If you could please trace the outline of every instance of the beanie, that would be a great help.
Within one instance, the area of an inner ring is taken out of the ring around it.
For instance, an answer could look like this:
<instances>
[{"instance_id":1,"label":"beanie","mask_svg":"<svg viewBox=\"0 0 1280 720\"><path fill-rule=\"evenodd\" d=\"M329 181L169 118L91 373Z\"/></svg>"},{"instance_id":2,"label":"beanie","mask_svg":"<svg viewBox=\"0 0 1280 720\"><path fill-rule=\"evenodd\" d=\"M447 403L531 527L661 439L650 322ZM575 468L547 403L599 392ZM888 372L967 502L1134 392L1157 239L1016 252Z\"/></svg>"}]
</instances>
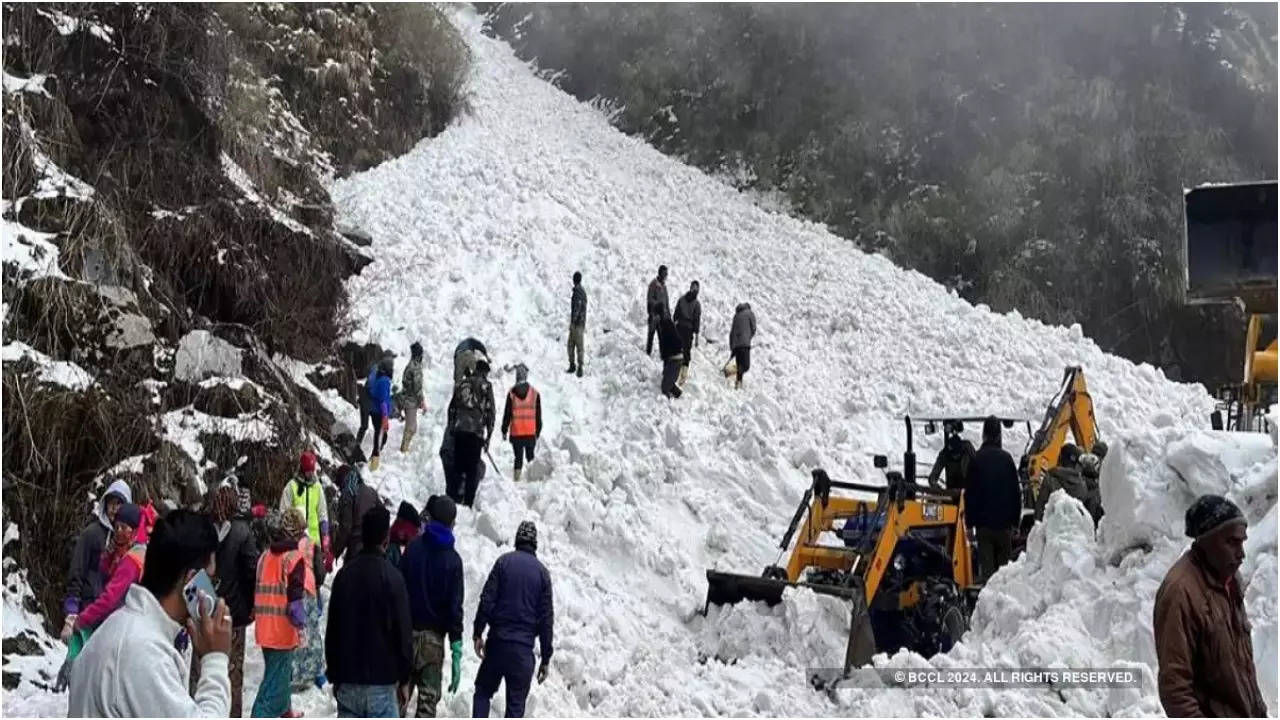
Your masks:
<instances>
[{"instance_id":1,"label":"beanie","mask_svg":"<svg viewBox=\"0 0 1280 720\"><path fill-rule=\"evenodd\" d=\"M136 505L132 503L124 503L117 511L115 519L118 522L122 522L132 528L138 528L141 522L141 509Z\"/></svg>"},{"instance_id":2,"label":"beanie","mask_svg":"<svg viewBox=\"0 0 1280 720\"><path fill-rule=\"evenodd\" d=\"M1199 497L1185 513L1185 534L1192 539L1200 539L1227 525L1246 522L1239 507L1225 497L1210 494Z\"/></svg>"},{"instance_id":3,"label":"beanie","mask_svg":"<svg viewBox=\"0 0 1280 720\"><path fill-rule=\"evenodd\" d=\"M306 450L301 454L300 461L300 471L305 474L310 473L315 471L317 467L317 460L315 455L311 450Z\"/></svg>"},{"instance_id":4,"label":"beanie","mask_svg":"<svg viewBox=\"0 0 1280 720\"><path fill-rule=\"evenodd\" d=\"M399 506L396 517L397 520L404 520L416 526L420 523L420 515L416 508L410 503L406 501L402 501Z\"/></svg>"},{"instance_id":5,"label":"beanie","mask_svg":"<svg viewBox=\"0 0 1280 720\"><path fill-rule=\"evenodd\" d=\"M515 546L518 548L525 546L532 550L536 550L537 544L537 532L535 524L531 521L522 521L517 529L515 539Z\"/></svg>"},{"instance_id":6,"label":"beanie","mask_svg":"<svg viewBox=\"0 0 1280 720\"><path fill-rule=\"evenodd\" d=\"M429 513L431 518L440 523L451 527L456 520L457 512L456 504L452 499L447 496L437 496L429 504Z\"/></svg>"}]
</instances>

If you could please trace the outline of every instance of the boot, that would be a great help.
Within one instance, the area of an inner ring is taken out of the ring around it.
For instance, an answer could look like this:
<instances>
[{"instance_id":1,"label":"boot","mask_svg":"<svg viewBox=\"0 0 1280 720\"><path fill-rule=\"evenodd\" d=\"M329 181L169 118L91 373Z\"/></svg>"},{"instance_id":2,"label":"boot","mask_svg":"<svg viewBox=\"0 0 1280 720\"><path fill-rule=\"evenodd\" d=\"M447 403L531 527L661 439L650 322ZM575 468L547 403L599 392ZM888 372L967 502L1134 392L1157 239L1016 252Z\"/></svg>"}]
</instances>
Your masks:
<instances>
[{"instance_id":1,"label":"boot","mask_svg":"<svg viewBox=\"0 0 1280 720\"><path fill-rule=\"evenodd\" d=\"M566 372L570 374L575 373L576 369L575 365L571 363Z\"/></svg>"},{"instance_id":2,"label":"boot","mask_svg":"<svg viewBox=\"0 0 1280 720\"><path fill-rule=\"evenodd\" d=\"M513 481L518 483L521 479L523 468L515 468L513 471Z\"/></svg>"},{"instance_id":3,"label":"boot","mask_svg":"<svg viewBox=\"0 0 1280 720\"><path fill-rule=\"evenodd\" d=\"M577 369L576 374L579 378L583 377L583 368L580 364Z\"/></svg>"}]
</instances>

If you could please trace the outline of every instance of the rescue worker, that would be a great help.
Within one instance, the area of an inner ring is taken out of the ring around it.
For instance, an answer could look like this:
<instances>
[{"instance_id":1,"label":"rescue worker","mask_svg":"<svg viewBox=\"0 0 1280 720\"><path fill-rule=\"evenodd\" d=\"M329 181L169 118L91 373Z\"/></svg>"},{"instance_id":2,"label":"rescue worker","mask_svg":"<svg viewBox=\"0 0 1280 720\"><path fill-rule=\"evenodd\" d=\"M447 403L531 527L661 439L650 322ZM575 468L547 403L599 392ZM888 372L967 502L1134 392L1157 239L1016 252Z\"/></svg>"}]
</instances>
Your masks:
<instances>
[{"instance_id":1,"label":"rescue worker","mask_svg":"<svg viewBox=\"0 0 1280 720\"><path fill-rule=\"evenodd\" d=\"M423 390L422 365L424 353L420 342L414 342L411 346L410 360L402 375L401 394L405 416L403 433L400 450L403 454L409 451L412 439L417 432L419 411L425 411L425 399Z\"/></svg>"},{"instance_id":2,"label":"rescue worker","mask_svg":"<svg viewBox=\"0 0 1280 720\"><path fill-rule=\"evenodd\" d=\"M688 291L677 301L673 315L673 319L680 334L684 357L681 372L681 384L691 359L692 348L697 345L697 337L700 332L701 306L698 297L700 285L698 281L693 281Z\"/></svg>"},{"instance_id":3,"label":"rescue worker","mask_svg":"<svg viewBox=\"0 0 1280 720\"><path fill-rule=\"evenodd\" d=\"M461 503L465 494L464 485L465 479L463 475L458 472L458 467L454 444L454 435L447 427L443 434L441 446L439 453L441 459L445 482L446 495L457 503ZM484 480L487 469L486 464L483 459L477 459L475 466L475 481L477 485Z\"/></svg>"},{"instance_id":4,"label":"rescue worker","mask_svg":"<svg viewBox=\"0 0 1280 720\"><path fill-rule=\"evenodd\" d=\"M232 639L229 655L228 671L231 687L231 717L242 717L243 676L247 627L253 620L258 559L260 555L247 517L239 511L239 496L236 488L228 484L221 484L215 488L211 504L211 516L220 542L215 554L216 590L219 598L223 600L231 617ZM194 693L200 679L200 666L193 663L191 687Z\"/></svg>"},{"instance_id":5,"label":"rescue worker","mask_svg":"<svg viewBox=\"0 0 1280 720\"><path fill-rule=\"evenodd\" d=\"M569 362L568 373L576 373L578 377L582 377L584 369L584 339L587 305L586 293L581 284L582 272L575 272L573 276L573 286L571 298L570 326L568 336L568 346Z\"/></svg>"},{"instance_id":6,"label":"rescue worker","mask_svg":"<svg viewBox=\"0 0 1280 720\"><path fill-rule=\"evenodd\" d=\"M454 367L453 382L455 386L474 369L476 358L481 357L487 357L487 350L481 341L469 336L456 346L454 356Z\"/></svg>"},{"instance_id":7,"label":"rescue worker","mask_svg":"<svg viewBox=\"0 0 1280 720\"><path fill-rule=\"evenodd\" d=\"M542 410L540 393L528 383L528 368L521 363L515 368L517 381L507 395L501 429L505 441L509 433L514 455L514 481L519 482L526 457L531 462L534 458L535 448L542 429Z\"/></svg>"},{"instance_id":8,"label":"rescue worker","mask_svg":"<svg viewBox=\"0 0 1280 720\"><path fill-rule=\"evenodd\" d=\"M1185 534L1193 540L1190 548L1173 564L1155 595L1153 629L1158 665L1157 685L1161 704L1168 717L1267 717L1267 708L1258 684L1251 640L1251 629L1243 599L1243 591L1238 571L1244 559L1244 546L1247 539L1247 523L1239 508L1225 497L1204 494L1195 501L1185 514Z\"/></svg>"},{"instance_id":9,"label":"rescue worker","mask_svg":"<svg viewBox=\"0 0 1280 720\"><path fill-rule=\"evenodd\" d=\"M737 306L731 325L730 338L730 347L736 367L735 389L741 389L745 374L750 368L750 354L752 342L756 331L756 320L750 305L746 303L742 303Z\"/></svg>"},{"instance_id":10,"label":"rescue worker","mask_svg":"<svg viewBox=\"0 0 1280 720\"><path fill-rule=\"evenodd\" d=\"M290 709L294 669L294 653L303 643L307 619L305 599L317 593L316 579L306 558L298 548L299 541L306 536L306 521L297 509L269 512L266 521L271 544L259 560L255 593L255 638L264 655L263 675L252 709L252 717L299 717ZM320 639L307 637L309 641Z\"/></svg>"},{"instance_id":11,"label":"rescue worker","mask_svg":"<svg viewBox=\"0 0 1280 720\"><path fill-rule=\"evenodd\" d=\"M61 633L62 641L67 642L71 638L81 608L89 606L101 593L106 580L100 562L105 548L115 529L115 518L119 508L124 504L131 502L131 489L124 480L116 480L111 483L101 497L93 512L93 517L80 533L73 549L64 605L65 620Z\"/></svg>"},{"instance_id":12,"label":"rescue worker","mask_svg":"<svg viewBox=\"0 0 1280 720\"><path fill-rule=\"evenodd\" d=\"M541 660L537 672L538 683L546 681L552 650L554 613L551 577L547 569L536 557L537 533L534 523L523 520L516 531L515 550L498 557L485 583L475 617L473 636L475 651L482 659L475 681L472 717L489 718L490 700L501 682L506 684L506 717L523 717L525 703L534 673L534 639L539 641ZM490 632L487 641L482 637L487 626Z\"/></svg>"},{"instance_id":13,"label":"rescue worker","mask_svg":"<svg viewBox=\"0 0 1280 720\"><path fill-rule=\"evenodd\" d=\"M1002 434L1000 421L991 415L983 422L983 444L970 463L965 494L966 524L975 531L978 547L979 563L984 580L990 578L1000 567L1011 559L1013 534L1019 525L1021 514L1021 494L1017 468L1010 454L1002 448Z\"/></svg>"},{"instance_id":14,"label":"rescue worker","mask_svg":"<svg viewBox=\"0 0 1280 720\"><path fill-rule=\"evenodd\" d=\"M1086 507L1093 518L1096 527L1105 512L1101 505L1100 486L1100 476L1101 460L1095 453L1085 453L1080 456L1078 463L1085 483L1087 496L1091 499L1091 503L1086 503Z\"/></svg>"},{"instance_id":15,"label":"rescue worker","mask_svg":"<svg viewBox=\"0 0 1280 720\"><path fill-rule=\"evenodd\" d=\"M325 641L327 674L333 684L339 717L400 717L398 691L409 680L412 666L411 625L408 597L403 577L385 556L389 541L390 513L380 505L364 514L361 520L361 551L340 569L333 582Z\"/></svg>"},{"instance_id":16,"label":"rescue worker","mask_svg":"<svg viewBox=\"0 0 1280 720\"><path fill-rule=\"evenodd\" d=\"M407 586L412 619L413 661L412 681L417 690L416 717L434 717L441 696L445 640L448 636L451 658L450 693L457 692L461 677L464 585L462 560L454 547L453 529L457 511L455 503L446 496L433 496L428 500L423 533L409 544L402 559L401 568ZM402 695L406 705L413 688L408 688Z\"/></svg>"},{"instance_id":17,"label":"rescue worker","mask_svg":"<svg viewBox=\"0 0 1280 720\"><path fill-rule=\"evenodd\" d=\"M306 532L314 549L313 556L308 558L318 585L322 585L325 574L332 569L333 557L330 539L330 522L325 494L317 472L317 457L310 449L300 455L300 473L285 484L278 507L282 512L295 507L305 518Z\"/></svg>"},{"instance_id":18,"label":"rescue worker","mask_svg":"<svg viewBox=\"0 0 1280 720\"><path fill-rule=\"evenodd\" d=\"M661 379L661 389L664 396L671 398L679 398L683 392L679 385L683 367L684 355L683 346L680 335L671 317L665 317L660 320L659 331L659 344L660 354L663 361L663 369Z\"/></svg>"},{"instance_id":19,"label":"rescue worker","mask_svg":"<svg viewBox=\"0 0 1280 720\"><path fill-rule=\"evenodd\" d=\"M371 405L371 419L373 426L373 444L369 465L371 470L377 470L380 463L380 451L386 444L389 428L389 420L392 410L392 378L394 370L394 358L388 353L382 359L378 366L370 375L367 381Z\"/></svg>"},{"instance_id":20,"label":"rescue worker","mask_svg":"<svg viewBox=\"0 0 1280 720\"><path fill-rule=\"evenodd\" d=\"M495 403L492 387L488 379L489 365L488 358L481 354L476 357L473 371L455 386L453 397L448 409L448 428L453 434L455 461L455 471L461 484L462 504L472 508L479 481L476 469L483 452L488 448L495 422Z\"/></svg>"},{"instance_id":21,"label":"rescue worker","mask_svg":"<svg viewBox=\"0 0 1280 720\"><path fill-rule=\"evenodd\" d=\"M366 483L360 471L362 457L358 448L348 457L349 462L339 470L340 490L336 522L333 528L332 552L337 556L342 556L345 562L350 562L360 553L362 543L361 536L362 518L371 509L382 506L382 501L377 491Z\"/></svg>"},{"instance_id":22,"label":"rescue worker","mask_svg":"<svg viewBox=\"0 0 1280 720\"><path fill-rule=\"evenodd\" d=\"M198 618L191 618L183 589L201 571L213 573L217 543L216 529L206 516L178 508L158 520L149 539L148 555L142 580L128 588L123 606L101 624L79 657L70 680L68 717L229 717L230 687L227 675L227 654L231 645L232 620L224 600L214 602L211 613ZM193 697L187 686L187 668L190 662L186 646L174 642L180 637L188 637L192 653L200 662L201 677ZM188 635L179 636L184 627Z\"/></svg>"},{"instance_id":23,"label":"rescue worker","mask_svg":"<svg viewBox=\"0 0 1280 720\"><path fill-rule=\"evenodd\" d=\"M654 335L658 333L661 322L664 318L669 318L671 314L666 286L668 271L667 266L661 265L658 270L657 277L649 284L646 301L648 324L646 346L646 354L652 356Z\"/></svg>"},{"instance_id":24,"label":"rescue worker","mask_svg":"<svg viewBox=\"0 0 1280 720\"><path fill-rule=\"evenodd\" d=\"M962 437L963 426L960 421L945 420L944 425L945 440L943 449L938 455L928 477L930 486L939 487L939 477L945 472L945 487L949 490L965 490L966 480L970 465L975 454L975 450L972 444Z\"/></svg>"},{"instance_id":25,"label":"rescue worker","mask_svg":"<svg viewBox=\"0 0 1280 720\"><path fill-rule=\"evenodd\" d=\"M1059 452L1058 465L1045 473L1036 499L1035 516L1037 522L1041 520L1049 498L1054 491L1061 489L1081 502L1092 517L1100 508L1100 499L1090 491L1079 465L1080 449L1072 443L1065 443Z\"/></svg>"}]
</instances>

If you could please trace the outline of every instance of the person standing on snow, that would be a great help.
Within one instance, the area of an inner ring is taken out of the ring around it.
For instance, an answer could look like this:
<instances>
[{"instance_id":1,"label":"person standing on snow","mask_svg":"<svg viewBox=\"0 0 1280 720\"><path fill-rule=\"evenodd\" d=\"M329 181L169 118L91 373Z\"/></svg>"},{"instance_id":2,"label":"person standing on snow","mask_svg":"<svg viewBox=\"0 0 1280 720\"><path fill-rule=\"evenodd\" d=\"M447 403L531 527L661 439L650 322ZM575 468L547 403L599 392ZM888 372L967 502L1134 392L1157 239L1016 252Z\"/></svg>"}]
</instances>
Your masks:
<instances>
[{"instance_id":1,"label":"person standing on snow","mask_svg":"<svg viewBox=\"0 0 1280 720\"><path fill-rule=\"evenodd\" d=\"M1158 663L1157 685L1161 705L1169 717L1267 717L1267 707L1258 685L1251 639L1251 628L1244 604L1239 569L1245 557L1244 546L1247 539L1247 523L1238 506L1217 494L1198 497L1185 515L1185 534L1193 540L1192 545L1169 570L1156 594L1153 613L1153 630Z\"/></svg>"},{"instance_id":2,"label":"person standing on snow","mask_svg":"<svg viewBox=\"0 0 1280 720\"><path fill-rule=\"evenodd\" d=\"M487 357L480 355L476 358L473 372L455 386L453 397L448 410L448 427L454 437L455 471L461 484L462 504L472 508L479 481L476 469L483 452L488 448L495 422L495 402L492 387L488 379L490 365Z\"/></svg>"},{"instance_id":3,"label":"person standing on snow","mask_svg":"<svg viewBox=\"0 0 1280 720\"><path fill-rule=\"evenodd\" d=\"M1012 539L1021 517L1021 494L1017 468L1008 452L1002 449L1002 434L1000 420L990 415L983 423L983 444L969 464L966 494L966 525L975 529L980 567L984 580L988 579L1004 564L1012 558Z\"/></svg>"},{"instance_id":4,"label":"person standing on snow","mask_svg":"<svg viewBox=\"0 0 1280 720\"><path fill-rule=\"evenodd\" d=\"M330 523L326 498L317 470L317 458L311 450L305 450L300 457L300 474L285 484L279 504L279 510L298 509L306 522L306 531L313 549L313 554L309 559L318 584L322 585L325 574L332 570L333 556L330 538Z\"/></svg>"},{"instance_id":5,"label":"person standing on snow","mask_svg":"<svg viewBox=\"0 0 1280 720\"><path fill-rule=\"evenodd\" d=\"M85 630L91 632L124 603L129 587L140 581L143 573L147 546L136 542L137 531L141 524L141 512L139 507L130 502L120 506L115 515L115 524L110 545L103 553L100 560L100 569L105 577L109 578L101 594L76 617L75 630Z\"/></svg>"},{"instance_id":6,"label":"person standing on snow","mask_svg":"<svg viewBox=\"0 0 1280 720\"><path fill-rule=\"evenodd\" d=\"M661 265L658 270L657 277L649 284L646 301L648 320L648 325L646 345L646 354L652 356L654 335L658 333L661 322L664 318L670 317L670 311L667 290L665 285L668 273L667 266Z\"/></svg>"},{"instance_id":7,"label":"person standing on snow","mask_svg":"<svg viewBox=\"0 0 1280 720\"><path fill-rule=\"evenodd\" d=\"M454 356L454 369L453 382L455 386L473 371L477 357L487 357L487 351L482 342L470 336L462 341L456 346Z\"/></svg>"},{"instance_id":8,"label":"person standing on snow","mask_svg":"<svg viewBox=\"0 0 1280 720\"><path fill-rule=\"evenodd\" d=\"M585 291L581 286L582 272L575 272L573 276L573 287L571 297L571 312L568 343L569 367L566 372L571 373L576 372L578 377L582 377L584 369L584 338L587 304L587 299ZM575 362L575 348L576 350L576 365Z\"/></svg>"},{"instance_id":9,"label":"person standing on snow","mask_svg":"<svg viewBox=\"0 0 1280 720\"><path fill-rule=\"evenodd\" d=\"M378 493L364 481L360 468L362 457L357 447L348 458L348 463L341 468L338 474L340 485L340 492L335 526L333 532L332 550L335 556L343 556L345 562L351 562L361 549L361 525L363 516L370 510L382 506L382 501Z\"/></svg>"},{"instance_id":10,"label":"person standing on snow","mask_svg":"<svg viewBox=\"0 0 1280 720\"><path fill-rule=\"evenodd\" d=\"M259 559L255 592L255 638L264 655L264 671L252 709L252 717L300 717L291 708L295 653L302 644L307 623L306 598L317 594L317 583L306 557L297 547L306 534L306 521L298 510L291 508L284 511L271 511L265 520L271 545ZM319 639L307 636L306 641L319 644Z\"/></svg>"},{"instance_id":11,"label":"person standing on snow","mask_svg":"<svg viewBox=\"0 0 1280 720\"><path fill-rule=\"evenodd\" d=\"M693 281L688 292L683 295L677 302L673 316L674 321L680 334L684 358L681 373L681 383L691 360L692 349L697 343L697 337L700 332L701 306L698 297L700 285L698 281Z\"/></svg>"},{"instance_id":12,"label":"person standing on snow","mask_svg":"<svg viewBox=\"0 0 1280 720\"><path fill-rule=\"evenodd\" d=\"M670 317L663 317L659 322L659 348L661 357L663 361L663 369L661 379L661 389L664 396L671 398L679 398L682 393L679 383L684 358L683 345L678 329Z\"/></svg>"},{"instance_id":13,"label":"person standing on snow","mask_svg":"<svg viewBox=\"0 0 1280 720\"><path fill-rule=\"evenodd\" d=\"M756 320L750 305L746 303L742 303L737 306L731 326L730 339L730 348L737 368L735 388L739 390L742 386L744 376L750 368L750 354L752 342L756 331Z\"/></svg>"},{"instance_id":14,"label":"person standing on snow","mask_svg":"<svg viewBox=\"0 0 1280 720\"><path fill-rule=\"evenodd\" d=\"M124 480L116 480L111 483L95 508L92 519L81 532L76 541L72 555L64 606L65 620L61 635L64 642L68 641L73 633L80 610L93 602L102 592L106 580L100 563L104 549L115 528L115 517L120 506L131 501L131 489Z\"/></svg>"},{"instance_id":15,"label":"person standing on snow","mask_svg":"<svg viewBox=\"0 0 1280 720\"><path fill-rule=\"evenodd\" d=\"M426 524L422 534L409 544L402 559L401 568L408 590L413 630L413 681L417 689L416 717L435 717L442 687L445 636L448 636L451 656L450 694L457 691L461 677L464 585L462 560L454 547L453 529L457 512L456 504L446 496L432 496L427 503ZM400 695L406 707L412 687Z\"/></svg>"},{"instance_id":16,"label":"person standing on snow","mask_svg":"<svg viewBox=\"0 0 1280 720\"><path fill-rule=\"evenodd\" d=\"M1098 508L1097 499L1091 495L1079 464L1080 448L1072 443L1066 443L1060 448L1057 466L1046 472L1040 486L1035 505L1035 517L1037 522L1043 519L1043 514L1049 498L1055 491L1060 489L1083 504L1092 516Z\"/></svg>"},{"instance_id":17,"label":"person standing on snow","mask_svg":"<svg viewBox=\"0 0 1280 720\"><path fill-rule=\"evenodd\" d=\"M409 681L412 665L411 624L407 591L403 577L385 557L389 539L390 514L380 506L365 513L361 521L361 551L338 572L333 582L325 640L327 675L333 684L339 717L399 718L397 690Z\"/></svg>"},{"instance_id":18,"label":"person standing on snow","mask_svg":"<svg viewBox=\"0 0 1280 720\"><path fill-rule=\"evenodd\" d=\"M509 392L506 400L501 430L505 441L509 433L514 455L514 481L519 482L526 457L531 462L534 458L535 448L542 429L541 397L537 390L528 383L528 368L521 363L515 368L517 382Z\"/></svg>"},{"instance_id":19,"label":"person standing on snow","mask_svg":"<svg viewBox=\"0 0 1280 720\"><path fill-rule=\"evenodd\" d=\"M522 521L517 529L514 550L498 558L486 581L475 617L473 641L476 652L482 659L475 681L473 717L488 718L491 699L501 682L506 682L506 717L523 717L525 703L534 673L533 645L536 637L540 646L541 660L537 672L538 683L544 682L548 674L552 648L554 612L552 586L549 572L536 556L537 540L536 526L531 521ZM487 642L482 638L487 625L490 630Z\"/></svg>"},{"instance_id":20,"label":"person standing on snow","mask_svg":"<svg viewBox=\"0 0 1280 720\"><path fill-rule=\"evenodd\" d=\"M1101 518L1105 514L1101 504L1100 487L1100 478L1101 460L1096 453L1085 453L1080 456L1079 465L1084 481L1088 498L1085 502L1086 507L1090 512L1096 528Z\"/></svg>"},{"instance_id":21,"label":"person standing on snow","mask_svg":"<svg viewBox=\"0 0 1280 720\"><path fill-rule=\"evenodd\" d=\"M444 474L446 495L456 503L461 503L465 494L464 485L466 478L458 471L459 467L455 451L454 435L447 427L442 437L441 447L439 453ZM486 474L486 465L483 459L478 458L474 467L474 481L477 485L482 482Z\"/></svg>"},{"instance_id":22,"label":"person standing on snow","mask_svg":"<svg viewBox=\"0 0 1280 720\"><path fill-rule=\"evenodd\" d=\"M371 395L374 384L372 380L376 379L378 369L382 361L382 357L378 361L371 363L365 375L365 381L358 386L358 394L361 417L361 423L355 441L357 445L361 444L369 426L373 413L374 404ZM384 352L384 357L390 357L390 351Z\"/></svg>"},{"instance_id":23,"label":"person standing on snow","mask_svg":"<svg viewBox=\"0 0 1280 720\"><path fill-rule=\"evenodd\" d=\"M124 605L103 622L81 654L71 675L68 717L229 717L230 691L227 668L233 622L224 600L217 600L210 615L191 619L183 589L199 571L212 572L218 534L207 516L180 509L169 512L157 522L150 537L149 554L141 583L129 586ZM184 626L189 636L191 650L200 663L201 677L193 697L188 690L189 651L175 643Z\"/></svg>"},{"instance_id":24,"label":"person standing on snow","mask_svg":"<svg viewBox=\"0 0 1280 720\"><path fill-rule=\"evenodd\" d=\"M247 627L254 619L253 614L259 552L247 517L239 511L239 496L236 488L228 484L222 484L215 489L211 504L211 517L216 527L219 544L215 554L216 586L217 596L224 601L231 616L232 640L229 652L229 674L231 689L231 717L242 717L243 676ZM197 664L192 669L193 688L199 684L200 668Z\"/></svg>"},{"instance_id":25,"label":"person standing on snow","mask_svg":"<svg viewBox=\"0 0 1280 720\"><path fill-rule=\"evenodd\" d=\"M371 470L376 470L380 462L380 451L386 443L389 429L389 420L392 409L392 378L394 370L394 358L388 354L383 357L376 370L367 381L371 403L371 420L373 424L373 446L369 464Z\"/></svg>"},{"instance_id":26,"label":"person standing on snow","mask_svg":"<svg viewBox=\"0 0 1280 720\"><path fill-rule=\"evenodd\" d=\"M422 373L423 349L419 342L415 342L410 346L411 353L410 360L402 375L402 396L405 415L404 428L400 450L403 454L408 452L413 438L417 431L419 411L425 411L425 402Z\"/></svg>"}]
</instances>

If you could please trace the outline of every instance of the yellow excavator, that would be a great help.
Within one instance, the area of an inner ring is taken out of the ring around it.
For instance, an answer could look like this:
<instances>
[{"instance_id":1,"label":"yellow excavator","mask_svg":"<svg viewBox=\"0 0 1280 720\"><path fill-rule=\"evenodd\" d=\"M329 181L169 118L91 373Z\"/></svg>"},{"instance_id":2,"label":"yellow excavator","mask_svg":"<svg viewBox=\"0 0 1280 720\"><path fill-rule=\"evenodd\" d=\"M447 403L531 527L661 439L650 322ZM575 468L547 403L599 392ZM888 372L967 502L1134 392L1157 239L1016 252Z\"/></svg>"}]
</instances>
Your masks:
<instances>
[{"instance_id":1,"label":"yellow excavator","mask_svg":"<svg viewBox=\"0 0 1280 720\"><path fill-rule=\"evenodd\" d=\"M1067 440L1068 432L1082 452L1093 452L1099 438L1091 396L1088 391L1083 368L1074 366L1065 368L1059 389L1050 402L1038 430L1033 433L1019 465L1024 487L1024 508L1033 507L1045 472L1057 466L1060 453Z\"/></svg>"},{"instance_id":2,"label":"yellow excavator","mask_svg":"<svg viewBox=\"0 0 1280 720\"><path fill-rule=\"evenodd\" d=\"M885 471L885 486L833 481L822 469L813 470L811 487L807 489L779 545L781 552L792 551L785 565L770 565L758 576L707 570L708 592L703 614L712 606L751 600L776 605L787 587L805 587L819 593L848 599L852 606L844 670L866 664L874 653L907 647L926 656L949 650L965 631L976 594L972 554L966 529L963 492L916 485L911 419L906 418L907 442L902 471L888 470L887 456L875 456L875 467Z\"/></svg>"},{"instance_id":3,"label":"yellow excavator","mask_svg":"<svg viewBox=\"0 0 1280 720\"><path fill-rule=\"evenodd\" d=\"M1210 417L1214 429L1249 431L1266 429L1263 414L1276 400L1277 376L1277 344L1275 326L1277 302L1277 181L1200 186L1184 193L1185 226L1183 254L1185 296L1190 304L1234 303L1247 314L1243 369L1240 382L1219 386L1216 393L1220 405Z\"/></svg>"}]
</instances>

